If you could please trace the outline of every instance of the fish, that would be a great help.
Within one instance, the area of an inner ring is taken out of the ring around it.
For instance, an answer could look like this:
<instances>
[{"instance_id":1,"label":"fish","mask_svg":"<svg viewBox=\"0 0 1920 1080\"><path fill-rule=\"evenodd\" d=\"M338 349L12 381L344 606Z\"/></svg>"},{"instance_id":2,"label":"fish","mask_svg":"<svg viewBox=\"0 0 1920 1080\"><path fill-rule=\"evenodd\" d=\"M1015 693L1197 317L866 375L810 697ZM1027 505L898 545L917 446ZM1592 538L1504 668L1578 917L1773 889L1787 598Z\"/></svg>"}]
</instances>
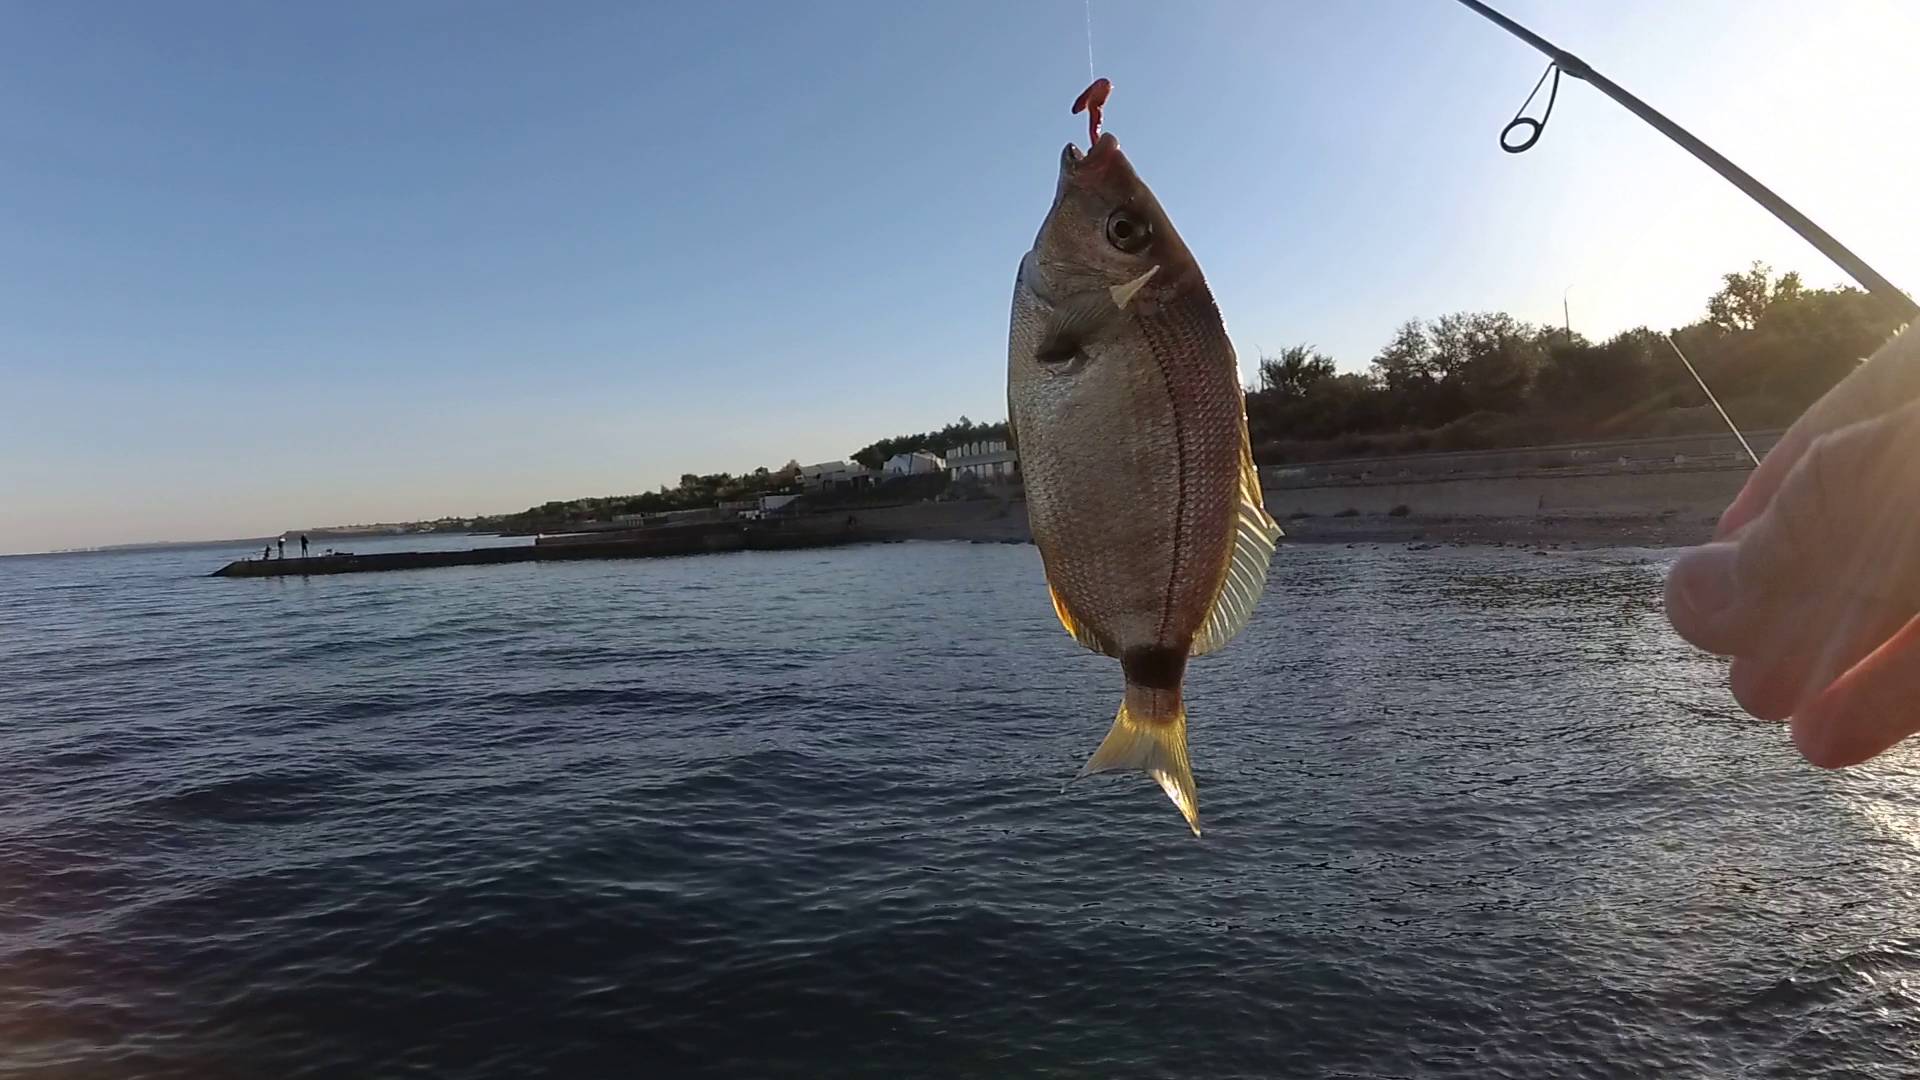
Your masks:
<instances>
[{"instance_id":1,"label":"fish","mask_svg":"<svg viewBox=\"0 0 1920 1080\"><path fill-rule=\"evenodd\" d=\"M1010 427L1020 458L1032 535L1039 550L1055 614L1066 631L1087 648L1119 661L1124 682L1122 703L1109 732L1075 779L1111 771L1143 771L1160 785L1197 837L1201 831L1182 691L1188 660L1221 649L1244 628L1262 594L1281 529L1265 510L1248 434L1238 363L1218 308L1195 258L1110 131L1083 153L1072 142L1062 151L1054 200L1016 275L1009 331L1008 384Z\"/></svg>"}]
</instances>

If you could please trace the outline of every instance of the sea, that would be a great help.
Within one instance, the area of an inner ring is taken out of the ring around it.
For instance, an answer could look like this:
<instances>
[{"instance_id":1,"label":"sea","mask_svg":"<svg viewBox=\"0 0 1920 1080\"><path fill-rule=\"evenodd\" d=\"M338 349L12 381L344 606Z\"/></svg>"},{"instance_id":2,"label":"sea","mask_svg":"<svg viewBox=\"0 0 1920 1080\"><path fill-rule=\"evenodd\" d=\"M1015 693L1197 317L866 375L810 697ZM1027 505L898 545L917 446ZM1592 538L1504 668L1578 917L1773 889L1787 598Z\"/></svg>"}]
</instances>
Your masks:
<instances>
[{"instance_id":1,"label":"sea","mask_svg":"<svg viewBox=\"0 0 1920 1080\"><path fill-rule=\"evenodd\" d=\"M1068 781L1103 736L1121 696L1117 664L1077 647L1055 623L1032 546L909 542L825 550L272 579L209 578L240 546L0 558L0 1075L8 1078L765 1077L1909 1078L1920 1075L1920 760L1907 751L1840 773L1798 760L1779 726L1745 718L1727 695L1725 665L1677 640L1660 613L1663 551L1283 545L1269 590L1244 636L1190 669L1188 699L1204 837L1142 776ZM463 537L351 542L355 551L477 543Z\"/></svg>"}]
</instances>

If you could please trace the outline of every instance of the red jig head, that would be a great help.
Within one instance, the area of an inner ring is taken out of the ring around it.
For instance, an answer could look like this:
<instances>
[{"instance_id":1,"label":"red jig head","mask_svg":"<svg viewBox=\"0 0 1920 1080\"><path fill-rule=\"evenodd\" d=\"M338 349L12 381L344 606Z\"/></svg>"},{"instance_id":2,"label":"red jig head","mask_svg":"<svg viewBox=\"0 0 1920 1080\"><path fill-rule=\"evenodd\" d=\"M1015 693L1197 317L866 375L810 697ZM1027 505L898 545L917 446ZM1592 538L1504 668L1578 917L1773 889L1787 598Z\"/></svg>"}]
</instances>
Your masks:
<instances>
[{"instance_id":1,"label":"red jig head","mask_svg":"<svg viewBox=\"0 0 1920 1080\"><path fill-rule=\"evenodd\" d=\"M1079 96L1073 104L1072 113L1077 115L1084 110L1089 114L1089 153L1098 142L1102 120L1102 110L1112 90L1112 83L1106 78L1102 77L1094 80Z\"/></svg>"}]
</instances>

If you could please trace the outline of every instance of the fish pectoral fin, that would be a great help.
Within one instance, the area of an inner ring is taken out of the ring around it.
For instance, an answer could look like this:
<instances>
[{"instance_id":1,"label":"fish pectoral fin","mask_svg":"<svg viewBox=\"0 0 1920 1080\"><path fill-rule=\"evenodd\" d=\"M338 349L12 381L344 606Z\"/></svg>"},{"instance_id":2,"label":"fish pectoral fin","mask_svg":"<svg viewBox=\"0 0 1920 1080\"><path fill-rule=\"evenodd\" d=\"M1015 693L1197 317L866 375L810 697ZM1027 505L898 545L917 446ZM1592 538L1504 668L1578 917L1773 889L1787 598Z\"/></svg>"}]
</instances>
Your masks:
<instances>
[{"instance_id":1,"label":"fish pectoral fin","mask_svg":"<svg viewBox=\"0 0 1920 1080\"><path fill-rule=\"evenodd\" d=\"M1093 651L1117 658L1122 654L1114 643L1075 614L1056 588L1049 584L1048 588L1055 612L1063 627L1074 639Z\"/></svg>"},{"instance_id":2,"label":"fish pectoral fin","mask_svg":"<svg viewBox=\"0 0 1920 1080\"><path fill-rule=\"evenodd\" d=\"M1162 268L1157 264L1136 278L1120 285L1112 286L1108 291L1116 308L1124 310L1132 299Z\"/></svg>"},{"instance_id":3,"label":"fish pectoral fin","mask_svg":"<svg viewBox=\"0 0 1920 1080\"><path fill-rule=\"evenodd\" d=\"M1124 701L1110 731L1074 780L1100 773L1118 771L1143 771L1153 778L1179 810L1195 836L1200 836L1196 787L1192 776L1186 737L1186 719L1183 710L1176 708L1171 717L1136 718Z\"/></svg>"},{"instance_id":4,"label":"fish pectoral fin","mask_svg":"<svg viewBox=\"0 0 1920 1080\"><path fill-rule=\"evenodd\" d=\"M1195 657L1220 649L1244 628L1264 590L1268 569L1282 530L1264 508L1258 475L1249 450L1243 445L1234 544L1223 581L1188 652Z\"/></svg>"},{"instance_id":5,"label":"fish pectoral fin","mask_svg":"<svg viewBox=\"0 0 1920 1080\"><path fill-rule=\"evenodd\" d=\"M1054 364L1069 361L1081 353L1085 345L1100 335L1121 312L1105 289L1074 294L1051 309L1045 321L1034 355L1040 362Z\"/></svg>"}]
</instances>

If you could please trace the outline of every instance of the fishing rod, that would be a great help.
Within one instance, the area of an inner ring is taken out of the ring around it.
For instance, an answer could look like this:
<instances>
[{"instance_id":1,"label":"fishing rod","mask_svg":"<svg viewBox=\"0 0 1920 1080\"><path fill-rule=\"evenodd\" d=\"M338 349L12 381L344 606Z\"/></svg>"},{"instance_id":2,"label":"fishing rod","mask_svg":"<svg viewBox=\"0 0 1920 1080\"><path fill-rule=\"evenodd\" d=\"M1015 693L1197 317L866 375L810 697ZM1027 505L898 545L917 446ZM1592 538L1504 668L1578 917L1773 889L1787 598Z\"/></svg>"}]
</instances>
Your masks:
<instances>
[{"instance_id":1,"label":"fishing rod","mask_svg":"<svg viewBox=\"0 0 1920 1080\"><path fill-rule=\"evenodd\" d=\"M1458 0L1465 5L1548 57L1556 94L1559 72L1586 81L1681 146L1767 209L1857 281L1868 292L1908 322L1920 317L1920 305L1789 203L1686 130L1593 69L1589 65L1478 0ZM1502 148L1512 153L1522 152L1537 142L1547 117L1538 120L1517 116L1502 132ZM1518 127L1531 127L1522 144L1508 144L1506 134ZM1551 113L1552 96L1546 110Z\"/></svg>"}]
</instances>

